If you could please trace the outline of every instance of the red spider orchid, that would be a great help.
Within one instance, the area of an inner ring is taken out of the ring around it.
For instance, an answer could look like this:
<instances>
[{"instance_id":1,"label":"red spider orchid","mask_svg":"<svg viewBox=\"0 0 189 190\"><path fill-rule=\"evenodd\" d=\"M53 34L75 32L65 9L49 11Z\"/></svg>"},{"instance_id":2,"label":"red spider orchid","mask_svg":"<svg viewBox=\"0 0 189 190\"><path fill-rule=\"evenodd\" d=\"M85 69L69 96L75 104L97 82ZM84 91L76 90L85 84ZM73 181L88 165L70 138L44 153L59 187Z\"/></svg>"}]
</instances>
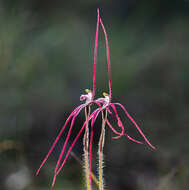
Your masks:
<instances>
[{"instance_id":1,"label":"red spider orchid","mask_svg":"<svg viewBox=\"0 0 189 190\"><path fill-rule=\"evenodd\" d=\"M108 65L109 85L109 94L103 92L104 98L100 98L96 100L93 100L93 104L97 104L98 108L92 112L90 116L89 117L89 121L91 120L90 142L89 153L89 171L91 174L91 155L92 151L93 131L94 123L95 123L97 116L98 118L99 113L102 113L102 118L104 122L104 127L106 122L116 136L112 138L115 139L125 136L130 140L137 143L142 144L144 143L139 141L131 137L126 133L123 125L117 111L116 106L121 108L124 112L125 114L131 121L142 136L149 146L153 149L155 149L155 147L150 143L141 130L137 124L127 111L123 105L119 103L111 103L112 95L111 79L110 64L110 58L108 40L106 31L101 19L100 18L100 23L104 33L105 37L106 47L107 61ZM86 122L85 122L77 135L74 140L72 144L68 150L66 155L61 165L57 171L55 175L55 177L59 174L63 167L71 151L78 139L82 133L86 125ZM107 117L106 113L108 113L113 116L115 120L116 120L118 125L121 129L121 132L117 131L110 123ZM99 145L101 141L101 148L103 147L104 139L104 137L100 138ZM102 128L103 135L101 136L104 136L104 130ZM104 110L106 110L105 116L104 114ZM103 189L103 183L101 188L99 189ZM99 179L99 184L101 180L102 181L103 180ZM112 110L114 111L112 113L111 109Z\"/></svg>"},{"instance_id":2,"label":"red spider orchid","mask_svg":"<svg viewBox=\"0 0 189 190\"><path fill-rule=\"evenodd\" d=\"M100 98L94 101L100 106L92 113L94 113L91 124L92 126L91 132L90 147L89 158L90 166L89 164L90 170L91 173L91 162L92 144L93 126L95 121L97 117L100 112L102 113L102 124L101 133L99 141L99 147L98 151L99 165L98 171L99 175L99 189L102 190L104 189L103 174L103 151L105 136L105 127L106 123L107 123L111 130L118 136L112 138L120 138L121 136L125 136L130 140L140 144L144 144L143 143L139 141L134 139L124 132L124 127L123 125L116 109L116 106L121 108L124 112L125 114L130 120L134 125L139 132L147 143L152 149L156 148L150 143L141 130L137 124L127 111L123 105L119 103L111 103L112 95L111 77L110 58L109 48L107 34L101 18L100 19L100 23L104 33L106 45L107 62L108 66L109 84L109 94L103 92L104 98ZM109 121L107 117L108 113L114 116L114 117L117 121L118 126L121 127L121 133L117 132L112 126ZM113 111L112 113L110 109L114 110Z\"/></svg>"},{"instance_id":3,"label":"red spider orchid","mask_svg":"<svg viewBox=\"0 0 189 190\"><path fill-rule=\"evenodd\" d=\"M112 95L111 79L110 66L110 59L108 41L106 31L101 19L100 20L99 11L97 8L97 20L96 33L94 53L94 65L93 86L93 90L91 91L87 89L85 95L81 95L80 99L81 101L85 100L85 103L81 105L74 109L67 119L65 123L49 151L38 170L36 174L37 176L42 166L45 164L45 163L52 152L54 148L61 136L70 120L71 122L70 127L66 139L55 168L54 172L54 176L52 185L53 187L55 183L56 177L60 172L65 164L69 155L77 141L85 129L84 140L84 152L85 158L84 158L87 162L85 166L88 173L86 179L87 183L87 189L92 189L91 182L91 155L92 151L93 131L95 121L100 112L102 115L102 127L101 134L99 142L99 168L99 182L99 186L100 190L103 189L102 170L102 162L103 156L102 154L103 150L105 127L106 122L110 128L117 136L113 137L115 139L120 137L125 136L130 140L140 144L144 144L143 143L131 137L126 133L123 125L119 116L117 112L116 106L121 108L125 114L131 121L148 144L148 145L154 149L156 148L152 145L150 143L141 130L122 104L118 103L111 103ZM96 65L97 49L98 41L99 23L100 23L104 33L105 37L108 68L109 80L109 94L103 92L104 98L100 98L94 101L95 90L96 74ZM85 113L86 119L83 125L78 133L75 138L72 144L69 148L62 162L62 158L64 153L74 125L75 119L85 107ZM121 130L121 132L118 131L112 126L107 118L107 113L113 116ZM90 114L90 105L95 104L99 107ZM90 141L89 140L89 128L88 124L91 119L91 124ZM89 141L91 145L88 147ZM87 152L89 148L89 153Z\"/></svg>"},{"instance_id":4,"label":"red spider orchid","mask_svg":"<svg viewBox=\"0 0 189 190\"><path fill-rule=\"evenodd\" d=\"M110 57L108 41L106 30L100 17L100 23L104 33L106 45L106 50L108 67L109 83L109 94L105 93L103 93L104 98L100 98L94 101L97 103L98 103L102 104L102 108L98 110L93 118L93 120L95 120L99 113L103 110L107 110L107 112L111 115L113 115L112 111L110 111L110 108L112 108L114 112L114 115L117 121L119 127L121 127L122 131L121 133L116 132L113 128L107 118L106 121L108 125L112 130L115 134L120 135L116 137L113 138L118 138L124 135L130 140L140 144L144 144L141 142L136 140L131 137L126 133L124 133L124 128L119 116L116 109L116 106L121 108L124 112L125 114L130 120L134 125L144 139L147 143L152 149L156 149L148 140L145 136L142 131L134 120L131 116L127 111L123 105L119 103L111 103L112 95L111 75L110 61Z\"/></svg>"},{"instance_id":5,"label":"red spider orchid","mask_svg":"<svg viewBox=\"0 0 189 190\"><path fill-rule=\"evenodd\" d=\"M66 138L65 143L64 145L60 156L62 156L62 154L63 154L69 139L75 120L78 115L82 110L82 109L86 107L92 103L92 92L90 90L86 89L85 91L89 94L81 95L80 98L81 101L85 100L86 101L85 103L80 105L74 109L68 117L64 125L58 135L50 149L43 161L36 173L36 175L38 175L42 167L45 163L48 158L52 152L57 143L65 129L69 122L71 120L71 123L68 134ZM56 167L56 171L59 165L59 162L58 162ZM72 118L72 121L71 119Z\"/></svg>"},{"instance_id":6,"label":"red spider orchid","mask_svg":"<svg viewBox=\"0 0 189 190\"><path fill-rule=\"evenodd\" d=\"M52 186L54 186L57 174L58 173L60 172L61 168L59 168L63 155L72 131L74 124L76 118L83 109L85 108L86 119L90 120L92 118L93 114L90 115L90 112L89 110L87 114L87 107L90 111L90 109L91 104L95 101L93 101L95 93L96 73L96 64L97 52L98 42L99 22L99 11L97 8L97 18L96 35L95 39L94 58L94 65L93 84L93 89L92 91L87 89L85 90L87 94L81 95L80 98L81 101L85 101L85 103L80 105L74 109L68 117L65 123L54 142L49 151L42 162L42 163L36 173L36 175L38 175L43 165L44 165L54 149L57 143L65 129L69 122L71 121L71 122L67 136L65 140L64 145L61 152L54 171L54 176ZM83 126L79 132L77 136L79 137L85 128L86 128L85 139L86 137L86 143L88 139L88 121L85 121L84 125ZM66 160L70 152L69 150L64 160ZM70 148L72 149L73 146L77 140L76 140ZM77 137L75 138L78 139Z\"/></svg>"}]
</instances>

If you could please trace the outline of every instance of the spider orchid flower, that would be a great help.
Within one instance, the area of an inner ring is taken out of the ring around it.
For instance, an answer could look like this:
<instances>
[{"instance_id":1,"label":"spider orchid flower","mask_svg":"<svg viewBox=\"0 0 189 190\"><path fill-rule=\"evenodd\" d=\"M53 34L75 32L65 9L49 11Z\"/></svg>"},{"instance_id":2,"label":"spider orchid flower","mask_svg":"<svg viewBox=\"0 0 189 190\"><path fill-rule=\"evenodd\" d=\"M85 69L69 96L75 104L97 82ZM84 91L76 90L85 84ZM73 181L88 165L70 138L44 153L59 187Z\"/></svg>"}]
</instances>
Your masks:
<instances>
[{"instance_id":1,"label":"spider orchid flower","mask_svg":"<svg viewBox=\"0 0 189 190\"><path fill-rule=\"evenodd\" d=\"M126 116L127 116L134 125L138 131L144 139L149 146L153 149L156 149L148 140L140 128L128 112L124 106L120 103L112 103L110 102L110 98L109 94L105 93L103 93L104 98L100 98L95 101L96 102L102 104L102 108L97 111L95 115L96 118L97 117L99 113L103 110L107 110L107 112L111 115L116 116L114 117L116 120L118 125L122 130L121 134L120 132L119 134L112 126L108 119L106 120L107 124L115 134L119 135L115 137L112 138L117 139L121 137L121 136L125 136L130 140L137 143L142 144L144 143L139 141L131 137L126 133L122 122L119 116L117 111L116 106L121 108ZM96 119L95 117L94 119L92 120ZM113 111L110 110L112 109Z\"/></svg>"},{"instance_id":2,"label":"spider orchid flower","mask_svg":"<svg viewBox=\"0 0 189 190\"><path fill-rule=\"evenodd\" d=\"M112 95L111 75L110 54L109 51L109 47L107 35L106 30L104 26L101 18L100 17L100 22L102 29L104 33L106 46L106 51L108 68L109 88L109 94L105 93L103 93L104 98L100 98L95 101L98 105L101 104L102 104L101 108L97 110L95 115L93 119L93 124L94 122L94 121L98 115L103 109L108 111L107 112L111 115L114 115L117 121L118 126L122 129L122 132L120 133L116 132L108 120L107 118L106 121L106 122L113 132L119 136L113 137L116 138L120 138L121 136L125 136L130 140L137 143L142 144L144 143L134 139L124 132L124 127L119 116L117 111L116 106L121 108L125 114L130 120L147 143L152 149L156 149L148 140L145 136L140 128L128 112L122 104L118 103L111 103ZM113 109L113 113L111 110L109 109Z\"/></svg>"},{"instance_id":3,"label":"spider orchid flower","mask_svg":"<svg viewBox=\"0 0 189 190\"><path fill-rule=\"evenodd\" d=\"M69 122L71 119L71 123L68 134L65 141L62 151L59 158L59 160L61 160L60 158L62 158L64 152L69 139L71 134L72 129L74 125L75 120L76 118L82 110L93 102L92 99L92 94L91 90L85 89L87 90L85 90L87 94L81 95L80 97L80 101L84 101L85 99L85 103L80 105L74 109L68 117L64 125L58 135L50 149L43 161L36 173L36 175L38 175L42 167L45 163L52 152L61 136ZM56 166L55 171L56 171L60 163L61 162L59 161Z\"/></svg>"},{"instance_id":4,"label":"spider orchid flower","mask_svg":"<svg viewBox=\"0 0 189 190\"><path fill-rule=\"evenodd\" d=\"M104 97L92 101L93 104L97 104L98 108L92 112L89 116L88 120L90 121L91 120L90 143L89 152L89 171L90 175L88 176L91 176L91 162L93 135L94 131L93 130L95 121L99 114L100 113L102 113L102 118L104 122L104 127L106 122L107 123L109 127L116 136L112 139L117 139L123 136L125 136L130 140L136 143L143 144L143 142L141 142L129 136L125 131L125 129L119 116L117 111L116 106L121 108L124 112L125 114L131 121L145 140L149 146L153 149L155 149L155 147L150 143L141 130L137 124L127 111L123 105L119 103L111 103L112 95L111 77L110 66L110 59L108 41L106 31L101 19L100 18L100 23L103 30L105 36L106 46L107 61L108 65L109 86L109 94L105 93L103 93ZM55 175L55 177L59 174L65 164L68 157L78 139L81 135L83 131L86 126L86 120L85 122L77 135L74 140L72 144L68 150L66 155L61 165L57 171ZM103 111L106 110L110 115L114 117L114 118L117 122L119 128L120 127L121 128L121 132L117 131L111 124L108 119L104 114ZM102 178L103 178L102 174L99 178L99 183L102 183L100 186L100 190L103 189L103 181ZM103 144L98 147L103 147L104 140L104 136L102 139L102 143ZM102 167L101 169L99 167L99 173L102 173ZM98 164L102 166L102 159ZM98 157L100 158L104 157L102 155ZM111 110L112 108L113 112ZM93 82L95 81L94 79Z\"/></svg>"},{"instance_id":5,"label":"spider orchid flower","mask_svg":"<svg viewBox=\"0 0 189 190\"><path fill-rule=\"evenodd\" d=\"M66 161L73 147L77 141L79 137L82 133L85 128L89 128L88 127L88 122L90 121L94 114L92 113L90 116L90 112L86 113L86 120L77 135L73 143L70 147L68 151L65 156L64 160L63 161L62 160L63 154L64 156L65 150L67 145L73 129L76 117L78 116L81 111L85 108L85 113L88 107L89 110L90 108L90 107L94 101L95 92L96 74L96 64L97 52L98 42L99 22L99 9L97 9L97 17L96 34L95 39L94 58L94 63L93 84L93 89L92 91L88 89L85 90L86 94L80 96L80 101L84 101L86 102L82 104L75 108L68 117L66 121L55 140L49 151L45 157L36 173L36 175L38 175L41 169L51 154L60 138L63 133L69 122L71 122L67 136L65 140L64 145L62 149L55 168L54 172L54 176L52 186L54 186L56 178L56 177L62 168ZM87 129L85 135L87 140L88 140L87 137L88 133ZM62 163L62 164L60 167L61 162L62 161Z\"/></svg>"},{"instance_id":6,"label":"spider orchid flower","mask_svg":"<svg viewBox=\"0 0 189 190\"><path fill-rule=\"evenodd\" d=\"M101 104L106 102L101 101L103 100L101 98L100 100L92 101L92 103L97 105L99 107L91 113L89 117L89 121L91 121L90 141L89 154L89 170L91 174L91 160L92 146L94 130L94 125L97 118L100 112L101 112L103 116L103 111L105 108L104 106L106 106L104 103L103 107ZM54 177L54 180L58 174L59 174L66 162L68 157L74 146L84 130L86 126L86 121L85 121L82 127L75 138L72 144L68 150L64 159L61 165L57 171ZM113 137L113 139L120 138L122 136L124 136L124 127L122 125L118 125L121 127L122 131L120 132L118 131L112 126L111 125L107 119L108 124L109 123L110 128L114 134L119 135L115 137ZM133 139L133 141L136 141L140 143L139 141ZM108 107L106 107L106 109L110 111ZM130 138L132 139L131 136ZM105 98L107 98L106 96ZM54 182L53 183L54 185Z\"/></svg>"}]
</instances>

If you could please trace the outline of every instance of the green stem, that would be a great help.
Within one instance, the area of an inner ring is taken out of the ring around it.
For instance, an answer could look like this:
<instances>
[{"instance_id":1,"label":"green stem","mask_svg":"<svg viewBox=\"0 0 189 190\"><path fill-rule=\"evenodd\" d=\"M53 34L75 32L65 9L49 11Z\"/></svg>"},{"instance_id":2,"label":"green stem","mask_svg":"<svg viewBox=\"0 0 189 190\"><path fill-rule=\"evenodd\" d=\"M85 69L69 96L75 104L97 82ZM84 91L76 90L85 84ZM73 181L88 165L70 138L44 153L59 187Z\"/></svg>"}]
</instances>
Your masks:
<instances>
[{"instance_id":1,"label":"green stem","mask_svg":"<svg viewBox=\"0 0 189 190\"><path fill-rule=\"evenodd\" d=\"M83 166L83 164L79 157L72 151L70 153L73 158L82 166ZM97 178L95 174L91 171L91 178L95 184L99 187L99 183Z\"/></svg>"},{"instance_id":2,"label":"green stem","mask_svg":"<svg viewBox=\"0 0 189 190\"><path fill-rule=\"evenodd\" d=\"M88 106L88 110L87 112L87 107L85 108L85 112L86 124L84 137L83 141L84 153L84 164L85 174L85 178L86 182L87 190L92 190L91 182L90 178L89 165L89 126L88 128L89 123L90 107L91 106Z\"/></svg>"},{"instance_id":3,"label":"green stem","mask_svg":"<svg viewBox=\"0 0 189 190\"><path fill-rule=\"evenodd\" d=\"M103 151L105 136L105 128L107 117L107 109L105 112L105 117L103 113L102 114L102 126L101 133L99 141L99 148L98 152L99 158L99 166L98 171L99 169L98 173L99 171L99 188L100 190L104 190L103 172Z\"/></svg>"}]
</instances>

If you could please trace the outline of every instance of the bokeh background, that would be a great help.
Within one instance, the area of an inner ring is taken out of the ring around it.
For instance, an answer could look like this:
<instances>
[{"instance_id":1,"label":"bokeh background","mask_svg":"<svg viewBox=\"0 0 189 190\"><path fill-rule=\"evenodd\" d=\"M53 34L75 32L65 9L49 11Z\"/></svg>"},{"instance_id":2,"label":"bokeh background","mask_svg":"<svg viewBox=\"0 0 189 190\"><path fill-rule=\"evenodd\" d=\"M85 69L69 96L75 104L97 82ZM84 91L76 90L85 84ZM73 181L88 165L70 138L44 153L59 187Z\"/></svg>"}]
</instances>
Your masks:
<instances>
[{"instance_id":1,"label":"bokeh background","mask_svg":"<svg viewBox=\"0 0 189 190\"><path fill-rule=\"evenodd\" d=\"M157 147L156 152L146 145L135 144L124 138L117 140L110 139L113 135L107 128L105 146L105 182L107 190L189 190L189 59L189 0L161 0L157 1L145 0L121 0L113 1L97 0L93 1L81 0L75 1L45 0L0 0L0 7L0 190L45 190L50 189L55 165L64 142L65 136L63 135L51 157L41 171L39 176L35 177L35 173L68 115L74 107L80 104L79 98L84 92L84 88L92 88L93 60L93 55L96 21L96 7L100 8L102 18L108 33L110 46L112 67L113 101L120 101L129 111L153 145ZM74 190L85 189L82 167L74 156L70 156L62 172L58 177L54 190ZM101 30L99 40L97 72L97 96L108 90L108 84L104 37ZM99 119L96 124L95 133L95 140L93 156L93 172L96 168L97 144L101 124ZM143 140L128 120L122 116L126 124L128 133L134 137ZM69 146L84 120L84 112L77 120L74 131L70 140ZM82 159L82 138L76 145L73 151L78 159Z\"/></svg>"}]
</instances>

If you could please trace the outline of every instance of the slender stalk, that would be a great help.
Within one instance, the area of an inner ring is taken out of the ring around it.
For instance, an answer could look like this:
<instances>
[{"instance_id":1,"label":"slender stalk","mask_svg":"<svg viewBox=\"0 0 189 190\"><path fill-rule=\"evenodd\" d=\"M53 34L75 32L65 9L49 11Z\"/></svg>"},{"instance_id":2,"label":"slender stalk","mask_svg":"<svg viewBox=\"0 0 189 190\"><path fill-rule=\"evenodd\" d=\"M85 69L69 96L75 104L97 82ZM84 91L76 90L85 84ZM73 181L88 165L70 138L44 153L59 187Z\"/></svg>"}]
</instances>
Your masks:
<instances>
[{"instance_id":1,"label":"slender stalk","mask_svg":"<svg viewBox=\"0 0 189 190\"><path fill-rule=\"evenodd\" d=\"M85 174L85 178L86 182L87 190L92 190L91 181L90 173L89 168L89 126L88 128L89 123L90 107L90 106L86 107L85 108L85 115L86 123L85 132L83 140L84 154L84 164ZM88 111L87 109L88 107Z\"/></svg>"},{"instance_id":2,"label":"slender stalk","mask_svg":"<svg viewBox=\"0 0 189 190\"><path fill-rule=\"evenodd\" d=\"M82 162L78 156L72 151L70 153L75 160L81 165L83 165ZM99 187L99 183L97 178L95 174L91 171L91 177L95 184Z\"/></svg>"},{"instance_id":3,"label":"slender stalk","mask_svg":"<svg viewBox=\"0 0 189 190\"><path fill-rule=\"evenodd\" d=\"M100 190L104 190L103 172L103 151L105 136L105 128L107 117L107 110L105 110L105 117L103 113L102 115L102 126L101 133L99 141L99 148L98 152L99 158L99 166L98 171L99 169L98 173L99 171L99 188Z\"/></svg>"}]
</instances>

